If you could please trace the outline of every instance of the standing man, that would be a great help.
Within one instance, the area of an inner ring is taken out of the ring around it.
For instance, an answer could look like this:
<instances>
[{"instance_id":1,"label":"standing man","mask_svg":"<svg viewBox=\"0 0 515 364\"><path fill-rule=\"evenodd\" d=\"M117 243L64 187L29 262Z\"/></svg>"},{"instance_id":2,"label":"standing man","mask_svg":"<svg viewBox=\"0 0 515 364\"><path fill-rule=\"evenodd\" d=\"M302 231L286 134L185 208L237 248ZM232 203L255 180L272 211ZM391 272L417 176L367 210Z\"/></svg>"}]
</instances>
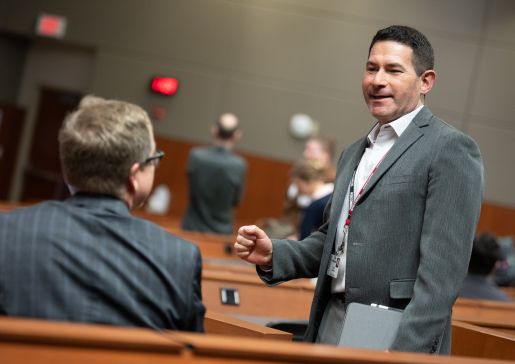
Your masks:
<instances>
[{"instance_id":1,"label":"standing man","mask_svg":"<svg viewBox=\"0 0 515 364\"><path fill-rule=\"evenodd\" d=\"M241 136L238 119L234 114L226 113L218 118L211 130L213 138L213 146L194 148L190 154L187 169L189 184L189 204L184 217L182 226L186 230L224 234L230 234L233 230L234 208L238 205L242 195L246 171L246 164L244 160L231 152L236 142Z\"/></svg>"},{"instance_id":2,"label":"standing man","mask_svg":"<svg viewBox=\"0 0 515 364\"><path fill-rule=\"evenodd\" d=\"M274 284L295 278L318 276L306 337L308 341L336 344L340 336L345 308L351 301L366 304L375 303L404 310L399 328L390 350L432 353L450 353L451 335L451 310L465 276L481 204L483 185L483 166L478 148L473 140L436 117L423 103L435 81L433 49L425 36L413 28L402 26L391 26L377 32L371 43L362 81L363 94L369 110L376 122L369 134L348 147L340 157L333 196L326 207L325 223L318 231L301 241L271 240L256 226L243 226L239 230L234 248L241 258L258 265L258 271L265 283Z\"/></svg>"},{"instance_id":3,"label":"standing man","mask_svg":"<svg viewBox=\"0 0 515 364\"><path fill-rule=\"evenodd\" d=\"M157 225L131 215L128 210L141 206L151 191L156 167L164 153L156 149L152 126L147 113L138 106L124 102L90 97L83 98L77 111L67 117L59 133L59 149L64 177L74 195L63 202L51 201L6 213L0 214L0 314L34 317L58 320L193 331L203 331L204 306L201 301L201 258L197 247L168 233Z\"/></svg>"}]
</instances>

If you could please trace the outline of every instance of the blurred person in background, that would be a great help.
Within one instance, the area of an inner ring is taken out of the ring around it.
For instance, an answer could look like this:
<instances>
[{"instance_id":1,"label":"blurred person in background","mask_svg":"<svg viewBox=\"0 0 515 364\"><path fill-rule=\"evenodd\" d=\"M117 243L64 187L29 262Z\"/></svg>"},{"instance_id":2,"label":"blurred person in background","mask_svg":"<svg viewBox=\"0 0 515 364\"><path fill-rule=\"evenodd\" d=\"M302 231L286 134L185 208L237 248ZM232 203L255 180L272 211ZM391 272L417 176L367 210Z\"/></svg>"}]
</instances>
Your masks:
<instances>
[{"instance_id":1,"label":"blurred person in background","mask_svg":"<svg viewBox=\"0 0 515 364\"><path fill-rule=\"evenodd\" d=\"M323 223L323 215L325 207L333 191L334 185L332 182L326 183L327 171L327 165L315 160L301 160L295 164L292 170L291 175L294 185L296 185L301 195L309 196L311 203L304 209L298 232L299 230L298 239L304 239L319 228Z\"/></svg>"},{"instance_id":2,"label":"blurred person in background","mask_svg":"<svg viewBox=\"0 0 515 364\"><path fill-rule=\"evenodd\" d=\"M501 262L494 272L494 279L497 285L502 286L510 286L515 287L515 257L514 236L505 236L503 237L498 237L497 240L500 247L501 254L502 258Z\"/></svg>"},{"instance_id":3,"label":"blurred person in background","mask_svg":"<svg viewBox=\"0 0 515 364\"><path fill-rule=\"evenodd\" d=\"M320 136L310 138L306 141L303 152L302 159L309 161L315 161L324 166L325 172L324 181L328 183L333 183L336 175L336 170L333 164L333 159L335 151L335 141L329 138ZM287 199L285 203L285 215L292 214L297 214L311 203L310 197L298 190L297 185L293 183L288 187L287 194ZM295 219L299 217L298 215L293 218Z\"/></svg>"},{"instance_id":4,"label":"blurred person in background","mask_svg":"<svg viewBox=\"0 0 515 364\"><path fill-rule=\"evenodd\" d=\"M211 146L194 148L190 153L187 168L187 173L189 185L189 202L181 226L186 230L224 234L229 234L233 231L234 215L234 209L239 203L242 197L247 169L246 162L232 152L236 142L240 139L242 134L239 125L239 120L234 114L224 113L217 119L211 129L213 142Z\"/></svg>"},{"instance_id":5,"label":"blurred person in background","mask_svg":"<svg viewBox=\"0 0 515 364\"><path fill-rule=\"evenodd\" d=\"M467 298L506 301L510 301L509 297L495 284L492 274L502 261L501 251L498 243L496 237L490 234L480 234L474 238L472 251L468 269L468 273L464 281L463 286L460 292L460 297Z\"/></svg>"}]
</instances>

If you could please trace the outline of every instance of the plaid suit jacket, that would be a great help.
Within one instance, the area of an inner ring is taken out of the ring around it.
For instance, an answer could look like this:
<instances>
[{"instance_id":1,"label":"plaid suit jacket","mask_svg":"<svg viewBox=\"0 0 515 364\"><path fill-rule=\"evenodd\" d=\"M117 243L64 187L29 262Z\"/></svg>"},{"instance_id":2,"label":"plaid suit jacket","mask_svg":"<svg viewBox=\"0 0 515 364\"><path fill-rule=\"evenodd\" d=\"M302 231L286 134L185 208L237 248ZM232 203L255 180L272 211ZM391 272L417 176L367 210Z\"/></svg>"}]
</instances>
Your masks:
<instances>
[{"instance_id":1,"label":"plaid suit jacket","mask_svg":"<svg viewBox=\"0 0 515 364\"><path fill-rule=\"evenodd\" d=\"M125 203L110 196L78 194L63 202L51 201L5 213L0 214L0 314L71 321L194 331L203 331L203 318L205 310L201 300L201 258L197 247L168 233L153 223L131 216Z\"/></svg>"}]
</instances>

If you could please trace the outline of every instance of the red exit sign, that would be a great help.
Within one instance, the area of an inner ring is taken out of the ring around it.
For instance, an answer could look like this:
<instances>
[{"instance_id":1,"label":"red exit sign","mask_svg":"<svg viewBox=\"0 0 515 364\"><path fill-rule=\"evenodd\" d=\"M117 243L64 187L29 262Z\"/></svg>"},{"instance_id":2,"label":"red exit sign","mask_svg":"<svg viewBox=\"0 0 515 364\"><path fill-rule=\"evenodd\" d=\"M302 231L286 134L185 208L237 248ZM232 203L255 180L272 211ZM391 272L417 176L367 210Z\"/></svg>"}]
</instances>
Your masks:
<instances>
[{"instance_id":1,"label":"red exit sign","mask_svg":"<svg viewBox=\"0 0 515 364\"><path fill-rule=\"evenodd\" d=\"M40 14L37 20L36 27L36 34L42 36L54 38L63 38L65 34L67 22L65 18L61 16L45 14Z\"/></svg>"},{"instance_id":2,"label":"red exit sign","mask_svg":"<svg viewBox=\"0 0 515 364\"><path fill-rule=\"evenodd\" d=\"M163 95L170 96L174 95L177 91L179 86L179 82L176 78L170 77L153 77L151 81L151 90L155 93L161 94Z\"/></svg>"}]
</instances>

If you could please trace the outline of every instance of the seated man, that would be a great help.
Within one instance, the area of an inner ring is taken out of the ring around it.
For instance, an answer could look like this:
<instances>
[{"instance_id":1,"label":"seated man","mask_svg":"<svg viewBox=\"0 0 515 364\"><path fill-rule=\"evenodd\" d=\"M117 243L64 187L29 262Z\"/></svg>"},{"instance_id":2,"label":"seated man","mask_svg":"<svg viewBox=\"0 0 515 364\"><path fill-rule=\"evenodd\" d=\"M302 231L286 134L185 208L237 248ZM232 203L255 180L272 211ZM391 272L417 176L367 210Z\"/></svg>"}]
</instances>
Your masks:
<instances>
[{"instance_id":1,"label":"seated man","mask_svg":"<svg viewBox=\"0 0 515 364\"><path fill-rule=\"evenodd\" d=\"M66 119L59 133L59 146L64 177L74 195L63 202L50 201L0 215L0 313L12 316L23 316L58 320L193 331L203 331L204 306L201 301L201 257L197 247L170 234L153 223L131 216L129 210L142 205L151 190L156 166L164 154L156 149L151 122L145 111L138 106L125 102L86 97L77 110Z\"/></svg>"},{"instance_id":2,"label":"seated man","mask_svg":"<svg viewBox=\"0 0 515 364\"><path fill-rule=\"evenodd\" d=\"M510 300L508 296L500 289L498 288L493 279L492 275L501 258L500 252L500 248L496 239L493 235L487 234L480 234L474 238L472 252L468 269L468 273L464 281L464 283L459 295L464 298L480 299L506 301Z\"/></svg>"}]
</instances>

